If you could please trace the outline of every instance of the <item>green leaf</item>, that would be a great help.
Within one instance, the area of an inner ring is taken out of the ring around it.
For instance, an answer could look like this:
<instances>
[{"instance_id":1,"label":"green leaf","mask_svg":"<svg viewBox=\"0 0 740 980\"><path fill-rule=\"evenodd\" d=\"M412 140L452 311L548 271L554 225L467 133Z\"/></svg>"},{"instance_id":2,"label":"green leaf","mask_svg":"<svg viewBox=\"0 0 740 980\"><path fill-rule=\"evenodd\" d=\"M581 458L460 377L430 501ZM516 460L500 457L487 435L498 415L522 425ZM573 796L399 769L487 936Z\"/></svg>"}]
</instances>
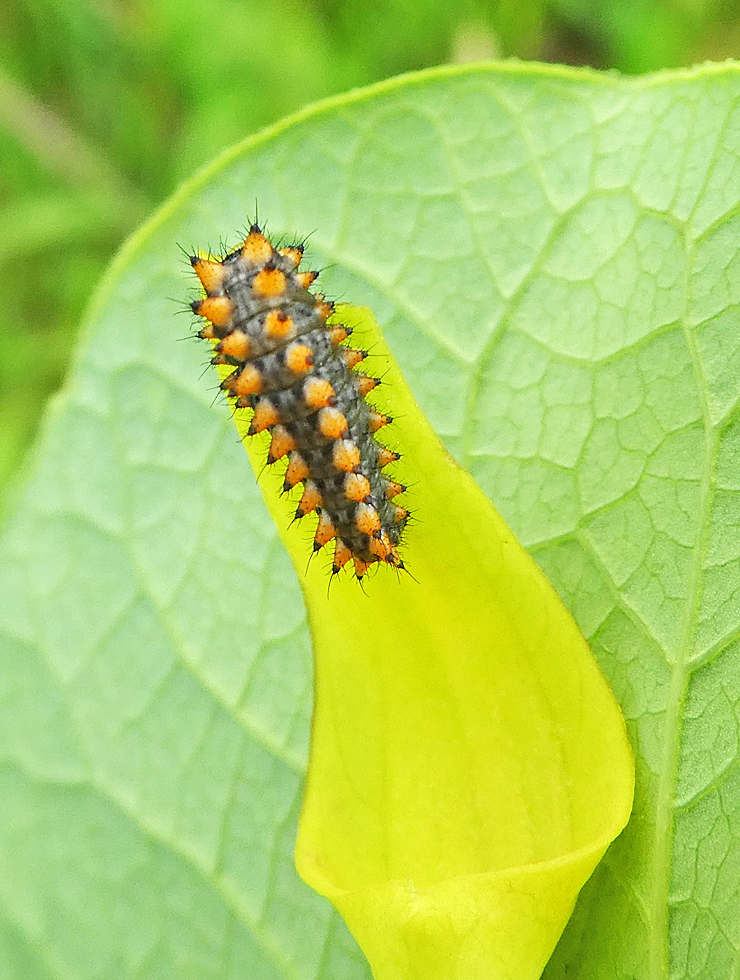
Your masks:
<instances>
[{"instance_id":1,"label":"green leaf","mask_svg":"<svg viewBox=\"0 0 740 980\"><path fill-rule=\"evenodd\" d=\"M0 799L0 973L11 978L368 978L368 965L331 907L298 880L291 859L304 773L310 709L309 639L300 588L224 408L212 404L198 346L174 341L189 332L186 318L172 316L185 276L173 244L215 246L244 226L257 200L273 234L308 234L328 294L371 307L426 417L536 558L573 613L621 702L638 765L634 817L586 885L545 975L550 979L732 978L737 969L740 802L738 731L740 456L738 308L739 74L732 65L632 81L554 68L508 65L443 70L406 78L323 104L237 148L186 187L127 245L99 292L72 378L49 414L29 475L0 543Z\"/></svg>"}]
</instances>

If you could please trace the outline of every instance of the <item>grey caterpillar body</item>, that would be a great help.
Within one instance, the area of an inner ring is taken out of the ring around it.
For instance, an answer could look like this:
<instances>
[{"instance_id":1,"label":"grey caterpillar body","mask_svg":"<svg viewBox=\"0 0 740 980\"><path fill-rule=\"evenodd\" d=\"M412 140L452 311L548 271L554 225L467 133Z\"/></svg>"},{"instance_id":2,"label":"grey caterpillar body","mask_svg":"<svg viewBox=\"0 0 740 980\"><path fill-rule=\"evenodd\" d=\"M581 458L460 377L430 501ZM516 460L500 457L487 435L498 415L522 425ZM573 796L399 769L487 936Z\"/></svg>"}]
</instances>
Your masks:
<instances>
[{"instance_id":1,"label":"grey caterpillar body","mask_svg":"<svg viewBox=\"0 0 740 980\"><path fill-rule=\"evenodd\" d=\"M212 362L235 367L220 385L237 408L252 409L250 435L267 430L272 434L267 464L287 457L284 489L304 485L295 515L299 519L316 512L318 519L313 545L315 552L334 541L333 575L351 561L359 580L375 562L404 568L398 548L409 514L393 500L407 488L387 476L383 470L400 456L377 441L376 433L393 420L370 406L366 397L380 381L354 370L367 353L343 345L351 331L340 323L329 323L334 304L309 289L318 273L298 270L304 249L299 244L276 249L254 223L242 246L219 259L192 256L190 260L206 295L191 304L193 310L207 321L198 334L216 346Z\"/></svg>"}]
</instances>

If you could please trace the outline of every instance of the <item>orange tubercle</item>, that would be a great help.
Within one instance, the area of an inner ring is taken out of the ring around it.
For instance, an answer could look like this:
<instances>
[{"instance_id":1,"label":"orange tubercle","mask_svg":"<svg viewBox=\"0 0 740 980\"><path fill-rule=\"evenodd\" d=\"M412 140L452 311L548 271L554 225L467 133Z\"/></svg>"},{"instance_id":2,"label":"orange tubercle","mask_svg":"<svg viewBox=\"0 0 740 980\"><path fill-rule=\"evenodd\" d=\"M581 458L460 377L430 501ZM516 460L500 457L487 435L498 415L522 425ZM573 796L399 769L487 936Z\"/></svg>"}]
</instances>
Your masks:
<instances>
[{"instance_id":1,"label":"orange tubercle","mask_svg":"<svg viewBox=\"0 0 740 980\"><path fill-rule=\"evenodd\" d=\"M272 429L271 438L271 442L267 458L268 464L282 458L295 448L295 440L284 426L280 425L275 425Z\"/></svg>"},{"instance_id":2,"label":"orange tubercle","mask_svg":"<svg viewBox=\"0 0 740 980\"><path fill-rule=\"evenodd\" d=\"M353 556L356 577L361 580L368 570L370 563L363 560L357 556Z\"/></svg>"},{"instance_id":3,"label":"orange tubercle","mask_svg":"<svg viewBox=\"0 0 740 980\"><path fill-rule=\"evenodd\" d=\"M322 320L328 319L334 311L334 303L326 300L322 295L318 294L316 295L317 303L316 308L319 315Z\"/></svg>"},{"instance_id":4,"label":"orange tubercle","mask_svg":"<svg viewBox=\"0 0 740 980\"><path fill-rule=\"evenodd\" d=\"M289 461L284 482L284 489L288 490L295 486L309 476L309 470L308 465L302 455L294 449L289 456Z\"/></svg>"},{"instance_id":5,"label":"orange tubercle","mask_svg":"<svg viewBox=\"0 0 740 980\"><path fill-rule=\"evenodd\" d=\"M302 245L294 245L278 249L278 254L290 261L294 268L297 268L302 258L304 250Z\"/></svg>"},{"instance_id":6,"label":"orange tubercle","mask_svg":"<svg viewBox=\"0 0 740 980\"><path fill-rule=\"evenodd\" d=\"M361 397L365 397L380 384L380 380L363 374L357 374L355 377L355 385Z\"/></svg>"},{"instance_id":7,"label":"orange tubercle","mask_svg":"<svg viewBox=\"0 0 740 980\"><path fill-rule=\"evenodd\" d=\"M296 278L300 286L304 289L308 289L311 285L318 277L319 273L314 271L304 271L296 274Z\"/></svg>"},{"instance_id":8,"label":"orange tubercle","mask_svg":"<svg viewBox=\"0 0 740 980\"><path fill-rule=\"evenodd\" d=\"M351 348L343 348L341 351L341 355L349 369L353 368L367 357L367 352Z\"/></svg>"},{"instance_id":9,"label":"orange tubercle","mask_svg":"<svg viewBox=\"0 0 740 980\"><path fill-rule=\"evenodd\" d=\"M352 553L342 540L338 538L336 540L332 571L336 575L352 557Z\"/></svg>"},{"instance_id":10,"label":"orange tubercle","mask_svg":"<svg viewBox=\"0 0 740 980\"><path fill-rule=\"evenodd\" d=\"M226 327L230 324L234 309L232 301L224 296L218 296L214 297L209 297L192 303L191 307L195 313L205 318L217 327Z\"/></svg>"},{"instance_id":11,"label":"orange tubercle","mask_svg":"<svg viewBox=\"0 0 740 980\"><path fill-rule=\"evenodd\" d=\"M221 290L226 274L226 269L220 261L215 261L201 258L196 256L191 256L190 261L193 268L207 294L212 295L216 294Z\"/></svg>"},{"instance_id":12,"label":"orange tubercle","mask_svg":"<svg viewBox=\"0 0 740 980\"><path fill-rule=\"evenodd\" d=\"M316 484L309 479L305 483L302 496L296 511L296 518L301 518L312 512L323 503L323 498Z\"/></svg>"},{"instance_id":13,"label":"orange tubercle","mask_svg":"<svg viewBox=\"0 0 740 980\"><path fill-rule=\"evenodd\" d=\"M336 324L329 327L328 330L329 337L333 345L337 346L349 337L352 333L352 329L340 324Z\"/></svg>"},{"instance_id":14,"label":"orange tubercle","mask_svg":"<svg viewBox=\"0 0 740 980\"><path fill-rule=\"evenodd\" d=\"M333 450L333 463L337 470L344 472L352 472L359 467L361 460L360 452L355 443L350 440L338 440L335 444Z\"/></svg>"},{"instance_id":15,"label":"orange tubercle","mask_svg":"<svg viewBox=\"0 0 740 980\"><path fill-rule=\"evenodd\" d=\"M392 422L392 417L385 415L374 410L372 410L370 414L370 418L369 422L370 430L373 433Z\"/></svg>"},{"instance_id":16,"label":"orange tubercle","mask_svg":"<svg viewBox=\"0 0 740 980\"><path fill-rule=\"evenodd\" d=\"M293 343L285 350L285 362L290 372L297 375L304 374L313 366L314 360L314 352L308 345L300 343Z\"/></svg>"},{"instance_id":17,"label":"orange tubercle","mask_svg":"<svg viewBox=\"0 0 740 980\"><path fill-rule=\"evenodd\" d=\"M357 507L355 514L355 525L360 532L367 534L372 537L378 535L381 529L381 521L377 510L372 504L360 503Z\"/></svg>"},{"instance_id":18,"label":"orange tubercle","mask_svg":"<svg viewBox=\"0 0 740 980\"><path fill-rule=\"evenodd\" d=\"M216 347L216 351L220 354L240 360L245 360L250 356L251 342L247 334L239 330L234 330L223 339Z\"/></svg>"},{"instance_id":19,"label":"orange tubercle","mask_svg":"<svg viewBox=\"0 0 740 980\"><path fill-rule=\"evenodd\" d=\"M406 486L396 481L389 481L386 486L385 491L386 498L390 500L406 491Z\"/></svg>"},{"instance_id":20,"label":"orange tubercle","mask_svg":"<svg viewBox=\"0 0 740 980\"><path fill-rule=\"evenodd\" d=\"M236 376L229 387L233 394L242 398L259 393L262 389L263 383L263 378L261 373L258 368L251 364L247 364Z\"/></svg>"},{"instance_id":21,"label":"orange tubercle","mask_svg":"<svg viewBox=\"0 0 740 980\"><path fill-rule=\"evenodd\" d=\"M362 474L356 473L349 473L346 477L343 484L344 494L347 499L358 503L365 501L371 492L371 485L367 477Z\"/></svg>"},{"instance_id":22,"label":"orange tubercle","mask_svg":"<svg viewBox=\"0 0 740 980\"><path fill-rule=\"evenodd\" d=\"M274 268L263 268L255 277L252 283L252 289L254 296L262 298L276 298L281 296L285 293L286 287L286 279L285 275L281 270Z\"/></svg>"},{"instance_id":23,"label":"orange tubercle","mask_svg":"<svg viewBox=\"0 0 740 980\"><path fill-rule=\"evenodd\" d=\"M241 249L241 256L243 260L252 265L257 266L264 265L273 256L273 249L271 244L261 232L257 226L253 225Z\"/></svg>"},{"instance_id":24,"label":"orange tubercle","mask_svg":"<svg viewBox=\"0 0 740 980\"><path fill-rule=\"evenodd\" d=\"M312 408L322 408L330 405L334 402L335 394L334 389L330 382L325 379L318 377L310 377L306 381L303 387L303 395L306 405Z\"/></svg>"},{"instance_id":25,"label":"orange tubercle","mask_svg":"<svg viewBox=\"0 0 740 980\"><path fill-rule=\"evenodd\" d=\"M392 463L398 461L402 455L385 447L379 447L378 459L380 467L384 468Z\"/></svg>"},{"instance_id":26,"label":"orange tubercle","mask_svg":"<svg viewBox=\"0 0 740 980\"><path fill-rule=\"evenodd\" d=\"M325 407L319 412L318 419L318 426L319 430L323 436L329 439L338 439L343 437L347 433L349 428L347 418L339 409L331 407Z\"/></svg>"},{"instance_id":27,"label":"orange tubercle","mask_svg":"<svg viewBox=\"0 0 740 980\"><path fill-rule=\"evenodd\" d=\"M316 529L313 547L315 552L318 550L336 537L336 530L331 520L325 512L322 512L319 517L319 521Z\"/></svg>"},{"instance_id":28,"label":"orange tubercle","mask_svg":"<svg viewBox=\"0 0 740 980\"><path fill-rule=\"evenodd\" d=\"M280 422L280 415L278 410L274 404L267 398L262 398L257 402L248 432L249 435L253 435L263 431Z\"/></svg>"},{"instance_id":29,"label":"orange tubercle","mask_svg":"<svg viewBox=\"0 0 740 980\"><path fill-rule=\"evenodd\" d=\"M386 532L377 537L371 537L369 544L369 551L379 559L385 560L391 549L391 542Z\"/></svg>"},{"instance_id":30,"label":"orange tubercle","mask_svg":"<svg viewBox=\"0 0 740 980\"><path fill-rule=\"evenodd\" d=\"M272 339L280 340L290 338L295 333L294 321L288 314L281 310L271 310L265 318L263 329L266 336Z\"/></svg>"}]
</instances>

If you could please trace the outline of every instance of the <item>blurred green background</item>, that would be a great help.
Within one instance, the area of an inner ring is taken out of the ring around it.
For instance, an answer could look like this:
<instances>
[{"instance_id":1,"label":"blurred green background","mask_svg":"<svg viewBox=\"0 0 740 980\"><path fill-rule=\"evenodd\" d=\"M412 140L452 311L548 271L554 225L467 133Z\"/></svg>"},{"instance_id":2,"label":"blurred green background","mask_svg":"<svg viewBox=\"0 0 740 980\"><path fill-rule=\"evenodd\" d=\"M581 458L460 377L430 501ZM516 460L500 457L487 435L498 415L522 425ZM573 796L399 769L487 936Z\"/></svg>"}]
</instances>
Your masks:
<instances>
[{"instance_id":1,"label":"blurred green background","mask_svg":"<svg viewBox=\"0 0 740 980\"><path fill-rule=\"evenodd\" d=\"M314 100L403 72L443 63L515 56L638 73L740 55L740 5L734 0L410 0L122 0L3 0L0 7L0 263L5 299L0 305L0 492L31 442L44 401L62 381L85 303L119 243L184 179L225 147Z\"/></svg>"}]
</instances>

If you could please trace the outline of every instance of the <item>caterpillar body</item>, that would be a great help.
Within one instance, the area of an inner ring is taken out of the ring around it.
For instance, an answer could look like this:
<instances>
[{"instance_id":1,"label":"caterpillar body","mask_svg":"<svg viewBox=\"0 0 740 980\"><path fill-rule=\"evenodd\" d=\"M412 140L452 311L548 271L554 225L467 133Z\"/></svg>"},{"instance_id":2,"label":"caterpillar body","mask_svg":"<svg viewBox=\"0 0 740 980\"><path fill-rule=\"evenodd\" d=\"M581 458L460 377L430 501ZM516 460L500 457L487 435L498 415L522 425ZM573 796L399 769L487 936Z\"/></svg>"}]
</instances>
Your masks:
<instances>
[{"instance_id":1,"label":"caterpillar body","mask_svg":"<svg viewBox=\"0 0 740 980\"><path fill-rule=\"evenodd\" d=\"M206 321L197 334L215 345L211 363L234 367L220 386L237 409L251 410L250 436L267 430L272 435L266 461L268 465L287 459L283 490L303 485L295 516L298 520L314 513L319 516L312 545L315 553L333 541L332 576L351 561L358 580L377 562L404 569L398 548L410 513L394 501L407 487L386 475L385 468L401 457L378 441L377 433L393 419L375 409L366 398L380 383L379 379L355 370L368 353L345 345L352 329L335 321L333 302L309 289L319 273L299 270L303 254L302 243L275 248L255 222L241 246L218 259L193 255L189 259L206 296L191 303L192 310Z\"/></svg>"}]
</instances>

